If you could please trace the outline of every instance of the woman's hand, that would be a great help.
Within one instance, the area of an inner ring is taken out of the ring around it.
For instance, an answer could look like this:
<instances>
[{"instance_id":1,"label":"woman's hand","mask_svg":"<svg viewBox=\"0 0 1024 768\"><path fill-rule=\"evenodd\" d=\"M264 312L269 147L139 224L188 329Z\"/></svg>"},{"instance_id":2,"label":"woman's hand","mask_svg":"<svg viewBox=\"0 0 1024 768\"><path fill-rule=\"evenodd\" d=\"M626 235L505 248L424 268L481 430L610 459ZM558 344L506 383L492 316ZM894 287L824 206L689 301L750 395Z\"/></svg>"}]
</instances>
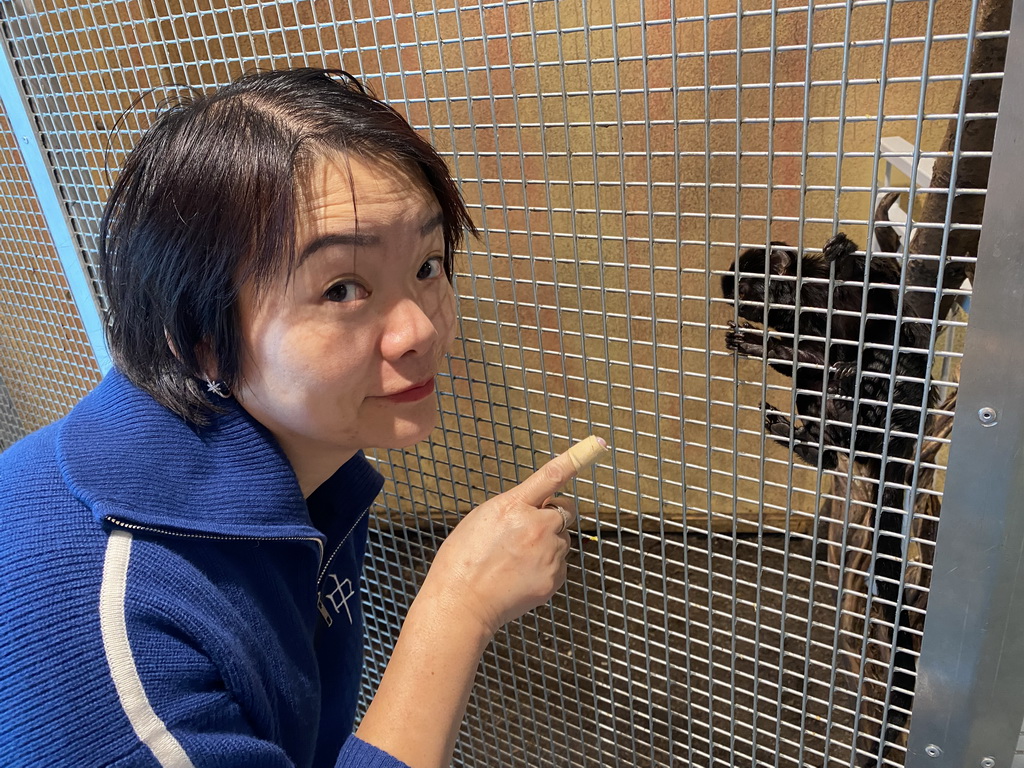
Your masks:
<instances>
[{"instance_id":1,"label":"woman's hand","mask_svg":"<svg viewBox=\"0 0 1024 768\"><path fill-rule=\"evenodd\" d=\"M546 464L520 485L472 510L459 524L440 547L426 579L410 609L379 688L360 725L356 736L377 746L415 768L438 768L449 765L480 657L496 631L507 622L548 601L565 580L570 526L575 518L575 503L552 495L608 448L600 439L591 437Z\"/></svg>"},{"instance_id":2,"label":"woman's hand","mask_svg":"<svg viewBox=\"0 0 1024 768\"><path fill-rule=\"evenodd\" d=\"M420 594L429 594L437 606L454 621L475 623L469 630L475 629L490 637L506 623L547 602L566 580L566 558L570 545L569 528L577 517L574 500L552 496L578 472L567 453L551 460L520 485L489 500L473 510L460 522L438 550Z\"/></svg>"}]
</instances>

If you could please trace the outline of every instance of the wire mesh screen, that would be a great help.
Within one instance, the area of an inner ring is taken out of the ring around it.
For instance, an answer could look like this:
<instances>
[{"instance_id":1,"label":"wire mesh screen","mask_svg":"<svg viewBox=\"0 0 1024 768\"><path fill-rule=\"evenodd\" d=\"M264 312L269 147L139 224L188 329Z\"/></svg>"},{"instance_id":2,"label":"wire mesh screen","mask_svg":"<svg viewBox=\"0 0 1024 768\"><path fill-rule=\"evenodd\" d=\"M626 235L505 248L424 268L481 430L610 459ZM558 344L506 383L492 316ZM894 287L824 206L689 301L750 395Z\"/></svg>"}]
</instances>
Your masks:
<instances>
[{"instance_id":1,"label":"wire mesh screen","mask_svg":"<svg viewBox=\"0 0 1024 768\"><path fill-rule=\"evenodd\" d=\"M93 354L69 292L62 268L41 213L19 149L18 139L12 132L6 114L0 111L0 220L0 451L26 434L60 417L98 381L99 374Z\"/></svg>"},{"instance_id":2,"label":"wire mesh screen","mask_svg":"<svg viewBox=\"0 0 1024 768\"><path fill-rule=\"evenodd\" d=\"M390 478L372 525L367 583L367 703L438 542L472 506L520 481L549 456L592 432L615 447L609 461L579 478L580 530L565 589L547 606L508 627L486 653L455 756L461 765L849 765L903 761L967 310L990 146L960 138L992 131L1001 75L998 55L977 71L969 52L1004 41L1009 3L962 0L876 0L637 3L465 2L230 3L212 0L107 2L4 4L5 30L89 262L107 178L146 125L153 105L182 87L212 87L250 69L309 64L344 68L358 75L429 137L449 162L481 233L456 260L461 330L439 389L441 425L426 445L377 457ZM943 195L952 175L959 195Z\"/></svg>"}]
</instances>

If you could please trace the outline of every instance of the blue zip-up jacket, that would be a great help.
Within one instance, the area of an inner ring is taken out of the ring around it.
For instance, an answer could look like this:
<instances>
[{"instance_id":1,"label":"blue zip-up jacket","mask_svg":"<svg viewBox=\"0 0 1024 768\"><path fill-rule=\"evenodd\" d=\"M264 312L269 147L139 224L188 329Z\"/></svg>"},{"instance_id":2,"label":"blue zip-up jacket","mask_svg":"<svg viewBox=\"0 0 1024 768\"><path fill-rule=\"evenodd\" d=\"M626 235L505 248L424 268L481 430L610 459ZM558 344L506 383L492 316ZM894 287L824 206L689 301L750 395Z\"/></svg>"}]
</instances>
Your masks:
<instances>
[{"instance_id":1,"label":"blue zip-up jacket","mask_svg":"<svg viewBox=\"0 0 1024 768\"><path fill-rule=\"evenodd\" d=\"M363 660L360 576L366 540L368 509L383 484L380 476L360 453L305 500L293 471L271 435L234 402L207 428L192 428L114 370L63 419L25 438L0 455L0 764L7 766L157 766L397 768L405 764L351 735Z\"/></svg>"}]
</instances>

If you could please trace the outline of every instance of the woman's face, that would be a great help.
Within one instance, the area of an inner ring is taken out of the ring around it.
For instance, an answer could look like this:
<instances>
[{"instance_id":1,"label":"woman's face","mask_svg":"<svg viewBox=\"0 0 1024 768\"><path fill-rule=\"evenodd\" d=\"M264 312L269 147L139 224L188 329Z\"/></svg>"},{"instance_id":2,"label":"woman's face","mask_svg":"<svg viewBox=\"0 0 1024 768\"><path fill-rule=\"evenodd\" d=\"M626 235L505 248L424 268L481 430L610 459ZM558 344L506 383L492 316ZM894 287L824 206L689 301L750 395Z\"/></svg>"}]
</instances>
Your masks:
<instances>
[{"instance_id":1,"label":"woman's face","mask_svg":"<svg viewBox=\"0 0 1024 768\"><path fill-rule=\"evenodd\" d=\"M287 283L283 278L259 294L249 284L242 288L239 309L243 346L240 388L234 394L244 408L275 435L292 464L306 496L358 450L371 447L400 448L425 439L437 422L434 378L454 336L455 296L443 270L444 243L440 207L423 180L414 173L339 153L319 162L309 177L306 195L300 197L297 234L298 265Z\"/></svg>"}]
</instances>

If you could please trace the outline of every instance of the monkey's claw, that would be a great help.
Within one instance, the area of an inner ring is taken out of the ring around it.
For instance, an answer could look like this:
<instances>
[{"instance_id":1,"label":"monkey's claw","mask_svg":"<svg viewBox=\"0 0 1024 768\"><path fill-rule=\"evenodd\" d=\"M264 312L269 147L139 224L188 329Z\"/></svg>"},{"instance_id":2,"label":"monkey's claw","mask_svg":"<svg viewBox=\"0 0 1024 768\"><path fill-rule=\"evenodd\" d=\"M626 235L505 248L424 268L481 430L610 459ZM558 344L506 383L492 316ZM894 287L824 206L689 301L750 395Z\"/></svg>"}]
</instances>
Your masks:
<instances>
[{"instance_id":1,"label":"monkey's claw","mask_svg":"<svg viewBox=\"0 0 1024 768\"><path fill-rule=\"evenodd\" d=\"M822 254L828 262L836 262L854 254L857 249L857 245L852 241L842 232L837 232L823 247Z\"/></svg>"},{"instance_id":2,"label":"monkey's claw","mask_svg":"<svg viewBox=\"0 0 1024 768\"><path fill-rule=\"evenodd\" d=\"M771 405L770 403L764 402L765 416L764 423L766 435L788 446L790 441L790 435L792 430L792 426L790 421L783 412Z\"/></svg>"},{"instance_id":3,"label":"monkey's claw","mask_svg":"<svg viewBox=\"0 0 1024 768\"><path fill-rule=\"evenodd\" d=\"M829 395L848 398L852 396L851 385L856 376L857 366L855 362L834 363L829 369L827 392Z\"/></svg>"},{"instance_id":4,"label":"monkey's claw","mask_svg":"<svg viewBox=\"0 0 1024 768\"><path fill-rule=\"evenodd\" d=\"M730 329L726 332L725 339L726 347L740 355L758 357L764 356L764 341L763 332L745 321L738 325L730 320L728 324Z\"/></svg>"}]
</instances>

